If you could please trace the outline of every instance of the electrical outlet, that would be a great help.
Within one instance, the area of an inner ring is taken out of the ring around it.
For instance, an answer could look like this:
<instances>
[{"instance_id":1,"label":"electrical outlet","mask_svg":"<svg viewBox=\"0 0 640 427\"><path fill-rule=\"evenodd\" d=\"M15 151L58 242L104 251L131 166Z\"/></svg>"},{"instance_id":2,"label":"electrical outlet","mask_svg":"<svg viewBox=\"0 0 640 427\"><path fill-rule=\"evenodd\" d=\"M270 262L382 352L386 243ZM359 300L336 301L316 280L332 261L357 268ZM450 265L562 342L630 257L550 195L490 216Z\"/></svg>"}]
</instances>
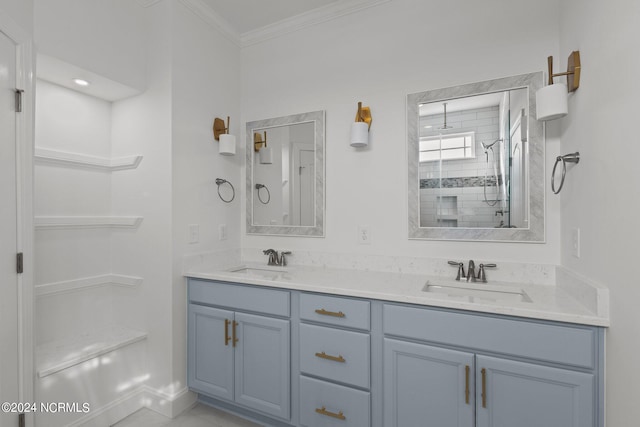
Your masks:
<instances>
[{"instance_id":1,"label":"electrical outlet","mask_svg":"<svg viewBox=\"0 0 640 427\"><path fill-rule=\"evenodd\" d=\"M194 244L199 242L199 225L197 224L190 224L188 227L188 240L189 244Z\"/></svg>"},{"instance_id":2,"label":"electrical outlet","mask_svg":"<svg viewBox=\"0 0 640 427\"><path fill-rule=\"evenodd\" d=\"M572 241L572 255L577 258L580 258L580 229L578 228L573 228L571 233L573 234L571 235Z\"/></svg>"},{"instance_id":3,"label":"electrical outlet","mask_svg":"<svg viewBox=\"0 0 640 427\"><path fill-rule=\"evenodd\" d=\"M365 225L362 225L358 226L358 236L357 234L358 243L362 245L370 245L372 237L370 227Z\"/></svg>"},{"instance_id":4,"label":"electrical outlet","mask_svg":"<svg viewBox=\"0 0 640 427\"><path fill-rule=\"evenodd\" d=\"M219 240L227 240L228 236L227 229L227 225L225 224L220 224L219 227Z\"/></svg>"}]
</instances>

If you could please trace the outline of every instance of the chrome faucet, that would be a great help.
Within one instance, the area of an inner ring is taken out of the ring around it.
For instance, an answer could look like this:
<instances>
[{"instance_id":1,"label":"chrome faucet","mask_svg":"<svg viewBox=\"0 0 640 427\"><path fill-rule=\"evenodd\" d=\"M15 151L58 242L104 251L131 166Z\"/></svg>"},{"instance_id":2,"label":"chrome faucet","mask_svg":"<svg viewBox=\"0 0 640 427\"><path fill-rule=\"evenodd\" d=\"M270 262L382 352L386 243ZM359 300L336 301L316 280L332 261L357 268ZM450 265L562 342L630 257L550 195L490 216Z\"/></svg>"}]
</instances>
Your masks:
<instances>
[{"instance_id":1,"label":"chrome faucet","mask_svg":"<svg viewBox=\"0 0 640 427\"><path fill-rule=\"evenodd\" d=\"M470 259L468 267L467 273L465 276L464 263L455 261L448 261L448 264L454 266L458 267L457 276L455 280L459 281L462 279L466 279L467 282L478 282L487 283L485 268L494 268L498 266L494 263L488 264L479 264L479 268L476 276L475 269L475 262Z\"/></svg>"},{"instance_id":2,"label":"chrome faucet","mask_svg":"<svg viewBox=\"0 0 640 427\"><path fill-rule=\"evenodd\" d=\"M473 260L470 260L469 263L468 267L467 282L471 281L472 282L476 282L475 269L475 264Z\"/></svg>"},{"instance_id":3,"label":"chrome faucet","mask_svg":"<svg viewBox=\"0 0 640 427\"><path fill-rule=\"evenodd\" d=\"M268 255L268 265L273 266L287 266L286 255L291 255L291 251L282 251L279 256L277 251L273 249L268 249L263 251L264 255Z\"/></svg>"},{"instance_id":4,"label":"chrome faucet","mask_svg":"<svg viewBox=\"0 0 640 427\"><path fill-rule=\"evenodd\" d=\"M264 255L268 255L268 265L279 265L278 252L273 249L268 249L263 251Z\"/></svg>"}]
</instances>

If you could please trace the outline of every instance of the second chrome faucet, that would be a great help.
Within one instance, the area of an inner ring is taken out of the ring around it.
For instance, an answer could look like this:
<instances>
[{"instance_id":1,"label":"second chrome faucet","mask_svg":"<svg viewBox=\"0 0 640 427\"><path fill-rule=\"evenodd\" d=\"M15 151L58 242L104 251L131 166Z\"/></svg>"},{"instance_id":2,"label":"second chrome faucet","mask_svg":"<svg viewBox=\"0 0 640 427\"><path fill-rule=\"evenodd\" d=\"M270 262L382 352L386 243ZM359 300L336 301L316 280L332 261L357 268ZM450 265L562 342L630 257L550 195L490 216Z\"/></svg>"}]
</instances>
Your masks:
<instances>
[{"instance_id":1,"label":"second chrome faucet","mask_svg":"<svg viewBox=\"0 0 640 427\"><path fill-rule=\"evenodd\" d=\"M283 251L279 254L277 250L272 249L268 249L263 251L264 255L268 255L268 265L275 266L287 266L286 255L291 255L291 251Z\"/></svg>"},{"instance_id":2,"label":"second chrome faucet","mask_svg":"<svg viewBox=\"0 0 640 427\"><path fill-rule=\"evenodd\" d=\"M472 260L470 260L468 266L467 274L465 274L464 265L462 262L448 261L448 264L458 267L458 270L456 280L466 279L467 282L478 282L486 283L487 281L485 272L485 268L493 268L497 266L496 264L479 264L477 276L475 270L475 262Z\"/></svg>"}]
</instances>

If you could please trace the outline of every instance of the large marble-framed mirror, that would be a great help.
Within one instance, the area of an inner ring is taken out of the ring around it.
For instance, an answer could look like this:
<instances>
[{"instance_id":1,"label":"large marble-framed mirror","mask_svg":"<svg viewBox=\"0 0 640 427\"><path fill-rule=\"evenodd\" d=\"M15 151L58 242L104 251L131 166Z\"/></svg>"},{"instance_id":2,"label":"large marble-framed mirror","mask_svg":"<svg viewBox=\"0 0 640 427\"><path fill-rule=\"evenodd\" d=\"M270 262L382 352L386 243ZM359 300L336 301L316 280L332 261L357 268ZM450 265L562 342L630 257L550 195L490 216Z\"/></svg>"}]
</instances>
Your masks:
<instances>
[{"instance_id":1,"label":"large marble-framed mirror","mask_svg":"<svg viewBox=\"0 0 640 427\"><path fill-rule=\"evenodd\" d=\"M544 137L543 124L535 119L535 93L543 84L543 72L539 72L411 94L407 96L408 168L408 211L409 239L529 242L545 242L544 158Z\"/></svg>"},{"instance_id":2,"label":"large marble-framed mirror","mask_svg":"<svg viewBox=\"0 0 640 427\"><path fill-rule=\"evenodd\" d=\"M324 231L325 133L325 111L310 112L249 122L246 125L246 192L247 196L246 205L247 234L323 237Z\"/></svg>"}]
</instances>

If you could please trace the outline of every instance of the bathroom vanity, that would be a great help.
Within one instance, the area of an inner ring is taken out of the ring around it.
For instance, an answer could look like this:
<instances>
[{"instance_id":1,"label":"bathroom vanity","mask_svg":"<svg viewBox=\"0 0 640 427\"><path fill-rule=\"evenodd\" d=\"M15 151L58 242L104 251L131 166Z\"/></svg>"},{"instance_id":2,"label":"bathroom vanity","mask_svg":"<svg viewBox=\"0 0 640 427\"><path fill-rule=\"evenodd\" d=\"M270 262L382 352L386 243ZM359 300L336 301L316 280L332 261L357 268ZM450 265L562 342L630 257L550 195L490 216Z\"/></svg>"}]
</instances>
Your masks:
<instances>
[{"instance_id":1,"label":"bathroom vanity","mask_svg":"<svg viewBox=\"0 0 640 427\"><path fill-rule=\"evenodd\" d=\"M426 293L426 281L425 276L295 267L284 270L255 269L217 270L196 269L188 274L188 386L200 395L201 401L273 426L407 426L428 425L465 427L478 426L517 426L527 422L546 427L604 426L604 328L609 320L592 312L555 286L518 287L530 300L509 301L496 297L466 297Z\"/></svg>"}]
</instances>

